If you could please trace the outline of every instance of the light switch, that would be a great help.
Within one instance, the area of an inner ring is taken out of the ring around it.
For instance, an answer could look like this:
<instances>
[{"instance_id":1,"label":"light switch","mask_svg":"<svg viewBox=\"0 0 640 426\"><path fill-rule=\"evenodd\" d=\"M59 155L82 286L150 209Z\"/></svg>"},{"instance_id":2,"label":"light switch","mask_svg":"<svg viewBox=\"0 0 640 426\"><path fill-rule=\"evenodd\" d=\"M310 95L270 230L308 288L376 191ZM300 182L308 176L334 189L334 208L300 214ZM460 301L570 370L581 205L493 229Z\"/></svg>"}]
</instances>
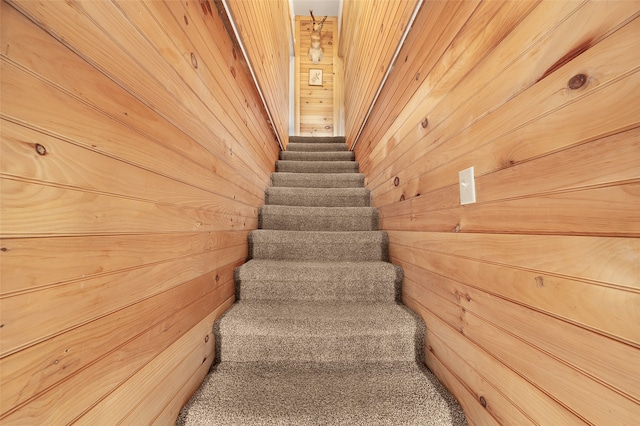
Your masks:
<instances>
[{"instance_id":1,"label":"light switch","mask_svg":"<svg viewBox=\"0 0 640 426\"><path fill-rule=\"evenodd\" d=\"M475 186L474 175L474 166L459 172L460 203L462 205L474 203L476 202Z\"/></svg>"}]
</instances>

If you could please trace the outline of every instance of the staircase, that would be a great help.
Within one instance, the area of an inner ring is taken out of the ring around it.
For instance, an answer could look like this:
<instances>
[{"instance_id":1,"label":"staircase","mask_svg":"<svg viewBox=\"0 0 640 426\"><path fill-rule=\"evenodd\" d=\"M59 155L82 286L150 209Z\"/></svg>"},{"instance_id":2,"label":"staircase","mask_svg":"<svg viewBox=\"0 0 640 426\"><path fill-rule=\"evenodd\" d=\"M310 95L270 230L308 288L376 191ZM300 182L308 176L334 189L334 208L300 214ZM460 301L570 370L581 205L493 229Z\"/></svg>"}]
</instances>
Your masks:
<instances>
[{"instance_id":1,"label":"staircase","mask_svg":"<svg viewBox=\"0 0 640 426\"><path fill-rule=\"evenodd\" d=\"M259 229L249 234L249 261L236 270L237 302L216 324L216 363L200 388L181 412L178 425L465 425L464 414L455 400L423 365L424 323L398 302L403 270L388 262L388 239L386 233L378 230L377 210L370 206L370 193L343 138L314 138L292 137L286 151L281 153L259 214Z\"/></svg>"}]
</instances>

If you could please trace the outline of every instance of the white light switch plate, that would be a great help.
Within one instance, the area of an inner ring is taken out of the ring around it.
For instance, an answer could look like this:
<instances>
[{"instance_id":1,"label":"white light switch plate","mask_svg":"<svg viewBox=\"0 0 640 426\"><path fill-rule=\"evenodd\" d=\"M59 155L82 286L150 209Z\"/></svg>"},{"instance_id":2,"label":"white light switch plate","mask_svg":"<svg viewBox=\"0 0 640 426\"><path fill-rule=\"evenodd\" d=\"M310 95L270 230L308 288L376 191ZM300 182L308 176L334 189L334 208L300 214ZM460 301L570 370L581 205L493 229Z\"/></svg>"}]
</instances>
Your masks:
<instances>
[{"instance_id":1,"label":"white light switch plate","mask_svg":"<svg viewBox=\"0 0 640 426\"><path fill-rule=\"evenodd\" d=\"M474 166L459 172L460 201L461 205L470 204L476 202L475 186L474 175Z\"/></svg>"}]
</instances>

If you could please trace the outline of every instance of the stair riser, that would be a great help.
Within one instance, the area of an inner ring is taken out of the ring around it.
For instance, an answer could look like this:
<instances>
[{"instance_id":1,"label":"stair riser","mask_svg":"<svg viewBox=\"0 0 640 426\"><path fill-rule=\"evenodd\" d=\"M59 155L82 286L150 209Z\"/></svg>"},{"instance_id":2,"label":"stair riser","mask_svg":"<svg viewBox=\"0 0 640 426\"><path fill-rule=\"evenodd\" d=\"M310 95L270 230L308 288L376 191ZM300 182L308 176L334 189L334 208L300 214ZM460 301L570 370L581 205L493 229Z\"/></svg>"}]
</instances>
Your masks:
<instances>
[{"instance_id":1,"label":"stair riser","mask_svg":"<svg viewBox=\"0 0 640 426\"><path fill-rule=\"evenodd\" d=\"M316 174L290 173L273 173L271 176L271 187L324 188L359 188L364 187L364 175L355 173L350 173L332 174L328 173Z\"/></svg>"},{"instance_id":2,"label":"stair riser","mask_svg":"<svg viewBox=\"0 0 640 426\"><path fill-rule=\"evenodd\" d=\"M279 160L276 163L276 172L301 173L359 173L359 163L352 161L328 161L301 161Z\"/></svg>"},{"instance_id":3,"label":"stair riser","mask_svg":"<svg viewBox=\"0 0 640 426\"><path fill-rule=\"evenodd\" d=\"M388 239L384 238L370 238L364 235L360 236L356 234L345 238L343 233L338 233L334 236L328 234L320 237L292 232L288 239L268 234L288 231L264 231L258 235L255 231L249 234L249 256L253 259L295 260L304 261L388 261Z\"/></svg>"},{"instance_id":4,"label":"stair riser","mask_svg":"<svg viewBox=\"0 0 640 426\"><path fill-rule=\"evenodd\" d=\"M343 151L345 152L308 152L286 151L284 152L280 152L279 157L280 160L305 161L354 161L355 157L353 152Z\"/></svg>"},{"instance_id":5,"label":"stair riser","mask_svg":"<svg viewBox=\"0 0 640 426\"><path fill-rule=\"evenodd\" d=\"M265 195L265 204L272 205L286 206L327 207L370 207L370 196L368 192L357 195L342 195L338 194L321 197L314 196L313 194L306 194L302 193L297 195L293 194L269 193Z\"/></svg>"},{"instance_id":6,"label":"stair riser","mask_svg":"<svg viewBox=\"0 0 640 426\"><path fill-rule=\"evenodd\" d=\"M267 243L254 245L250 244L250 259L273 259L290 260L311 261L315 260L320 261L388 261L388 251L379 245L369 244L355 244L345 245L332 251L315 247L312 242L309 243L281 245Z\"/></svg>"},{"instance_id":7,"label":"stair riser","mask_svg":"<svg viewBox=\"0 0 640 426\"><path fill-rule=\"evenodd\" d=\"M377 209L369 207L301 207L286 205L270 205L260 207L258 229L301 231L374 231L378 229L378 216Z\"/></svg>"},{"instance_id":8,"label":"stair riser","mask_svg":"<svg viewBox=\"0 0 640 426\"><path fill-rule=\"evenodd\" d=\"M316 301L363 302L393 302L398 300L400 289L400 283L394 283L389 281L353 280L346 279L328 282L321 279L314 281L285 281L279 280L275 281L256 279L258 280L237 280L236 285L236 296L238 300L289 301L299 301L303 302Z\"/></svg>"},{"instance_id":9,"label":"stair riser","mask_svg":"<svg viewBox=\"0 0 640 426\"><path fill-rule=\"evenodd\" d=\"M259 229L302 231L372 231L377 230L377 216L346 217L332 216L314 216L310 217L298 216L285 216L273 214L261 214L259 220Z\"/></svg>"},{"instance_id":10,"label":"stair riser","mask_svg":"<svg viewBox=\"0 0 640 426\"><path fill-rule=\"evenodd\" d=\"M289 151L297 151L312 152L325 151L323 152L332 151L346 151L349 149L345 143L288 143L286 150Z\"/></svg>"},{"instance_id":11,"label":"stair riser","mask_svg":"<svg viewBox=\"0 0 640 426\"><path fill-rule=\"evenodd\" d=\"M300 136L289 136L289 143L338 143L345 144L346 140L344 136L322 136L318 137L318 136L314 137Z\"/></svg>"},{"instance_id":12,"label":"stair riser","mask_svg":"<svg viewBox=\"0 0 640 426\"><path fill-rule=\"evenodd\" d=\"M340 336L306 336L302 335L282 336L264 336L226 335L221 328L220 336L222 345L220 356L220 361L241 362L252 362L256 361L271 362L296 360L296 362L382 362L415 361L416 354L415 350L414 335L372 335L365 332L356 335Z\"/></svg>"}]
</instances>

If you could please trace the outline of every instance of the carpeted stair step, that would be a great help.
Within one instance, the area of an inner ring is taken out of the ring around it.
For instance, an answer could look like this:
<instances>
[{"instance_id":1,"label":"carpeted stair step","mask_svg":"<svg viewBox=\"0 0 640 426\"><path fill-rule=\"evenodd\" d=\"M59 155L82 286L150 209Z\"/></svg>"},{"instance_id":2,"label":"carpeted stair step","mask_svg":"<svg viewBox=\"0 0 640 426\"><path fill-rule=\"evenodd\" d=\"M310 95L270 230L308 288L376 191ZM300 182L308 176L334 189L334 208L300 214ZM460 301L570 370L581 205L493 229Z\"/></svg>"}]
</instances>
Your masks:
<instances>
[{"instance_id":1,"label":"carpeted stair step","mask_svg":"<svg viewBox=\"0 0 640 426\"><path fill-rule=\"evenodd\" d=\"M302 231L373 231L378 229L378 216L377 209L370 207L308 207L284 205L265 205L260 208L259 215L259 229Z\"/></svg>"},{"instance_id":2,"label":"carpeted stair step","mask_svg":"<svg viewBox=\"0 0 640 426\"><path fill-rule=\"evenodd\" d=\"M329 151L347 151L348 149L346 143L288 143L286 150L289 151L304 151L308 152Z\"/></svg>"},{"instance_id":3,"label":"carpeted stair step","mask_svg":"<svg viewBox=\"0 0 640 426\"><path fill-rule=\"evenodd\" d=\"M318 301L337 301L392 302L399 299L402 280L402 268L387 262L323 262L307 261L303 262L254 259L235 269L235 279L237 287L236 296L241 300Z\"/></svg>"},{"instance_id":4,"label":"carpeted stair step","mask_svg":"<svg viewBox=\"0 0 640 426\"><path fill-rule=\"evenodd\" d=\"M359 173L359 163L354 161L305 161L279 160L276 163L276 172L301 173Z\"/></svg>"},{"instance_id":5,"label":"carpeted stair step","mask_svg":"<svg viewBox=\"0 0 640 426\"><path fill-rule=\"evenodd\" d=\"M370 206L370 190L367 188L300 188L278 187L268 187L265 191L265 204L272 205L304 206L315 207L366 207Z\"/></svg>"},{"instance_id":6,"label":"carpeted stair step","mask_svg":"<svg viewBox=\"0 0 640 426\"><path fill-rule=\"evenodd\" d=\"M211 425L246 426L304 425L313 426L342 425L357 426L395 426L399 425L448 426L465 424L464 416L455 401L447 391L429 371L412 362L380 363L262 363L237 363L229 362L218 365L205 379L204 384L194 396L188 411L184 410L178 419L177 426L207 426Z\"/></svg>"},{"instance_id":7,"label":"carpeted stair step","mask_svg":"<svg viewBox=\"0 0 640 426\"><path fill-rule=\"evenodd\" d=\"M249 258L254 259L335 261L388 261L388 237L385 231L326 232L321 231L255 230L249 233Z\"/></svg>"},{"instance_id":8,"label":"carpeted stair step","mask_svg":"<svg viewBox=\"0 0 640 426\"><path fill-rule=\"evenodd\" d=\"M342 143L342 144L346 143L346 138L343 136L318 136L314 137L302 136L289 136L289 143Z\"/></svg>"},{"instance_id":9,"label":"carpeted stair step","mask_svg":"<svg viewBox=\"0 0 640 426\"><path fill-rule=\"evenodd\" d=\"M318 188L342 188L351 187L355 188L364 187L365 178L363 174L355 173L288 173L280 172L271 174L271 186L276 187L295 187Z\"/></svg>"},{"instance_id":10,"label":"carpeted stair step","mask_svg":"<svg viewBox=\"0 0 640 426\"><path fill-rule=\"evenodd\" d=\"M374 303L370 302L351 302L251 301L240 301L221 317L216 332L216 337L222 344L219 356L220 362L287 361L294 359L299 362L344 362L355 361L366 362L415 361L417 343L425 334L417 317L407 309L393 302Z\"/></svg>"},{"instance_id":11,"label":"carpeted stair step","mask_svg":"<svg viewBox=\"0 0 640 426\"><path fill-rule=\"evenodd\" d=\"M351 161L355 160L355 154L351 151L338 151L316 152L294 151L281 151L279 154L279 160L306 161Z\"/></svg>"}]
</instances>

